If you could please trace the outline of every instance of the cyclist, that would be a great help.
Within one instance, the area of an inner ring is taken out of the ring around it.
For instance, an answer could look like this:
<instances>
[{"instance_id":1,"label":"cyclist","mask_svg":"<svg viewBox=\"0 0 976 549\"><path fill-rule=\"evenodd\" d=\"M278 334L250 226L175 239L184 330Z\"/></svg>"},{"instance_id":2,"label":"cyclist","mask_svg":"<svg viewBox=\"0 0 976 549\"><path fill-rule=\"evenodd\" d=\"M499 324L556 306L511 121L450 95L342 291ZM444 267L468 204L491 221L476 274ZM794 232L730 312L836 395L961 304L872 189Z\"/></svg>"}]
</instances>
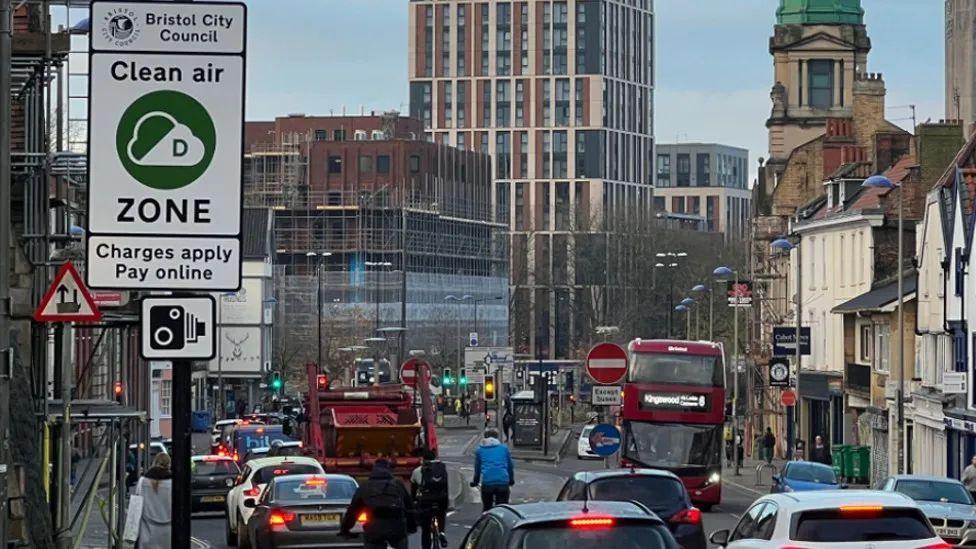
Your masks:
<instances>
[{"instance_id":1,"label":"cyclist","mask_svg":"<svg viewBox=\"0 0 976 549\"><path fill-rule=\"evenodd\" d=\"M487 511L496 505L509 503L510 489L514 484L514 468L510 452L507 446L499 441L497 429L489 428L484 432L484 437L475 453L474 478L470 485L475 487L481 484L481 495L483 506L483 511Z\"/></svg>"},{"instance_id":2,"label":"cyclist","mask_svg":"<svg viewBox=\"0 0 976 549\"><path fill-rule=\"evenodd\" d=\"M439 460L432 450L426 449L423 456L424 462L411 473L411 491L416 504L421 530L422 549L431 549L434 544L434 531L436 530L439 545L444 549L449 545L445 532L446 522L446 514L449 503L449 489L447 471L445 464Z\"/></svg>"}]
</instances>

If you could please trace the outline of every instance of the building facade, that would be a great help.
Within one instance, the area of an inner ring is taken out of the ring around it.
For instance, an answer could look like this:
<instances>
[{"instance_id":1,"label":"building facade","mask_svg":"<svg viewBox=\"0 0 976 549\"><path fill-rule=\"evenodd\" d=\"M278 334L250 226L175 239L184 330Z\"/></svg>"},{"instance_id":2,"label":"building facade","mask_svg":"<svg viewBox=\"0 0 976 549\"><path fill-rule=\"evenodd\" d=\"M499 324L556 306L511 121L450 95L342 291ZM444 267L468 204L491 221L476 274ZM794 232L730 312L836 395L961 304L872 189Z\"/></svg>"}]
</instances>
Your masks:
<instances>
[{"instance_id":1,"label":"building facade","mask_svg":"<svg viewBox=\"0 0 976 549\"><path fill-rule=\"evenodd\" d=\"M705 217L703 230L723 233L727 239L740 239L745 236L751 213L752 194L748 187L748 150L717 144L691 143L657 145L655 164L656 172L654 201L656 211L677 214L688 214Z\"/></svg>"},{"instance_id":2,"label":"building facade","mask_svg":"<svg viewBox=\"0 0 976 549\"><path fill-rule=\"evenodd\" d=\"M491 155L493 160L491 198L493 220L510 228L512 257L526 260L512 262L514 342L517 352L545 358L573 358L582 329L576 314L597 291L597 300L610 291L606 285L595 287L580 273L575 273L572 259L579 236L644 222L651 213L653 162L654 13L652 0L434 1L411 1L409 9L410 115L423 121L429 140Z\"/></svg>"},{"instance_id":3,"label":"building facade","mask_svg":"<svg viewBox=\"0 0 976 549\"><path fill-rule=\"evenodd\" d=\"M976 67L976 16L976 0L945 0L945 115L947 119L962 120L965 132L976 120Z\"/></svg>"},{"instance_id":4,"label":"building facade","mask_svg":"<svg viewBox=\"0 0 976 549\"><path fill-rule=\"evenodd\" d=\"M274 368L320 360L337 374L347 375L355 358L385 359L394 364L411 349L424 349L433 362L458 361L453 355L462 331L466 343L469 332L480 331L482 344L508 344L508 258L506 226L492 221L490 201L492 182L488 157L480 153L425 141L420 121L390 113L382 115L313 117L294 114L267 122L249 122L246 127L245 198L248 205L270 207L274 213L276 322L288 331L277 338ZM465 306L457 307L447 296L463 297ZM301 383L300 374L292 382Z\"/></svg>"}]
</instances>

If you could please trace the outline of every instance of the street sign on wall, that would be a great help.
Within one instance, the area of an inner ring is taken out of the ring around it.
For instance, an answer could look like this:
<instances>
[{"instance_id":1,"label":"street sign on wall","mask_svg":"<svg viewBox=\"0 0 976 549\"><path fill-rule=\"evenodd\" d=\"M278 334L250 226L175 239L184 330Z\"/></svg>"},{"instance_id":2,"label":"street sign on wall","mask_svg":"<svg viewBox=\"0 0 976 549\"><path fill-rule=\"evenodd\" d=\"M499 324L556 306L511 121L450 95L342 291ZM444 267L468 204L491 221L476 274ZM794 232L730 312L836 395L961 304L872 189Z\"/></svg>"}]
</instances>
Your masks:
<instances>
[{"instance_id":1,"label":"street sign on wall","mask_svg":"<svg viewBox=\"0 0 976 549\"><path fill-rule=\"evenodd\" d=\"M594 385L592 389L592 404L596 406L619 406L621 403L621 386L617 385Z\"/></svg>"},{"instance_id":2,"label":"street sign on wall","mask_svg":"<svg viewBox=\"0 0 976 549\"><path fill-rule=\"evenodd\" d=\"M586 370L590 377L599 384L613 384L618 382L625 376L627 368L627 356L625 351L618 345L611 343L599 343L589 351L586 361Z\"/></svg>"},{"instance_id":3,"label":"street sign on wall","mask_svg":"<svg viewBox=\"0 0 976 549\"><path fill-rule=\"evenodd\" d=\"M92 3L89 63L89 142L87 274L89 285L96 288L235 290L240 287L241 257L240 252L244 89L245 73L246 8L243 3L180 3L96 1Z\"/></svg>"},{"instance_id":4,"label":"street sign on wall","mask_svg":"<svg viewBox=\"0 0 976 549\"><path fill-rule=\"evenodd\" d=\"M778 326L773 328L773 356L795 356L795 350L796 328L793 326ZM810 327L801 327L801 355L810 355L810 347L811 331Z\"/></svg>"},{"instance_id":5,"label":"street sign on wall","mask_svg":"<svg viewBox=\"0 0 976 549\"><path fill-rule=\"evenodd\" d=\"M753 298L753 287L751 281L743 280L734 281L730 279L727 283L727 299L729 307L751 307Z\"/></svg>"},{"instance_id":6,"label":"street sign on wall","mask_svg":"<svg viewBox=\"0 0 976 549\"><path fill-rule=\"evenodd\" d=\"M771 357L769 364L769 386L774 387L790 387L790 365L788 357Z\"/></svg>"}]
</instances>

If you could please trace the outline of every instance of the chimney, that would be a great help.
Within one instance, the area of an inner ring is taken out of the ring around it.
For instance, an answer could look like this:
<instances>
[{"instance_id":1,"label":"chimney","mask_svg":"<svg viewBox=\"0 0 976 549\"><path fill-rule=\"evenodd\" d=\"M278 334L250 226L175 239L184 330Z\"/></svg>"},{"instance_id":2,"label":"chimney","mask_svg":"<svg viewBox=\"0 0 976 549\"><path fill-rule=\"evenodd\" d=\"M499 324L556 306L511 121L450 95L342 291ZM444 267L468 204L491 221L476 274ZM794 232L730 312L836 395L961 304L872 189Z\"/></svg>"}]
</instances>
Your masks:
<instances>
[{"instance_id":1,"label":"chimney","mask_svg":"<svg viewBox=\"0 0 976 549\"><path fill-rule=\"evenodd\" d=\"M930 189L944 172L946 168L954 159L959 150L964 144L962 133L963 122L959 120L941 120L937 123L922 123L916 127L918 159L921 171L921 183L926 189Z\"/></svg>"}]
</instances>

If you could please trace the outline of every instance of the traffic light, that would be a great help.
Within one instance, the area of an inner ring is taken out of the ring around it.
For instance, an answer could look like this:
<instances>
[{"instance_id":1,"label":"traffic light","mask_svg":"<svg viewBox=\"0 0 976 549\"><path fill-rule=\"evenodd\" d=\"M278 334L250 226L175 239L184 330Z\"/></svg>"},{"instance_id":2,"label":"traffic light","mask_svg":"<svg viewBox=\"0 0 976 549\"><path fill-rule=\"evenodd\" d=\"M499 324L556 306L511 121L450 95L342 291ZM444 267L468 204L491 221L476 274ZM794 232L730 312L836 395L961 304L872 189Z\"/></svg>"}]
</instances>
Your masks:
<instances>
[{"instance_id":1,"label":"traffic light","mask_svg":"<svg viewBox=\"0 0 976 549\"><path fill-rule=\"evenodd\" d=\"M122 398L124 394L124 387L121 381L115 381L113 385L113 395L117 401L121 402Z\"/></svg>"},{"instance_id":2,"label":"traffic light","mask_svg":"<svg viewBox=\"0 0 976 549\"><path fill-rule=\"evenodd\" d=\"M448 368L444 368L443 373L443 379L442 386L446 387L452 385L452 369Z\"/></svg>"},{"instance_id":3,"label":"traffic light","mask_svg":"<svg viewBox=\"0 0 976 549\"><path fill-rule=\"evenodd\" d=\"M484 392L485 400L490 401L495 401L495 380L494 375L486 375L484 382Z\"/></svg>"},{"instance_id":4,"label":"traffic light","mask_svg":"<svg viewBox=\"0 0 976 549\"><path fill-rule=\"evenodd\" d=\"M329 383L328 375L324 374L319 374L316 379L317 385L318 390L327 390Z\"/></svg>"},{"instance_id":5,"label":"traffic light","mask_svg":"<svg viewBox=\"0 0 976 549\"><path fill-rule=\"evenodd\" d=\"M459 383L462 387L467 385L468 380L467 379L466 374L466 370L462 369L460 370L459 371Z\"/></svg>"},{"instance_id":6,"label":"traffic light","mask_svg":"<svg viewBox=\"0 0 976 549\"><path fill-rule=\"evenodd\" d=\"M272 372L271 386L272 390L279 393L283 387L283 381L281 378L281 374L277 370Z\"/></svg>"}]
</instances>

